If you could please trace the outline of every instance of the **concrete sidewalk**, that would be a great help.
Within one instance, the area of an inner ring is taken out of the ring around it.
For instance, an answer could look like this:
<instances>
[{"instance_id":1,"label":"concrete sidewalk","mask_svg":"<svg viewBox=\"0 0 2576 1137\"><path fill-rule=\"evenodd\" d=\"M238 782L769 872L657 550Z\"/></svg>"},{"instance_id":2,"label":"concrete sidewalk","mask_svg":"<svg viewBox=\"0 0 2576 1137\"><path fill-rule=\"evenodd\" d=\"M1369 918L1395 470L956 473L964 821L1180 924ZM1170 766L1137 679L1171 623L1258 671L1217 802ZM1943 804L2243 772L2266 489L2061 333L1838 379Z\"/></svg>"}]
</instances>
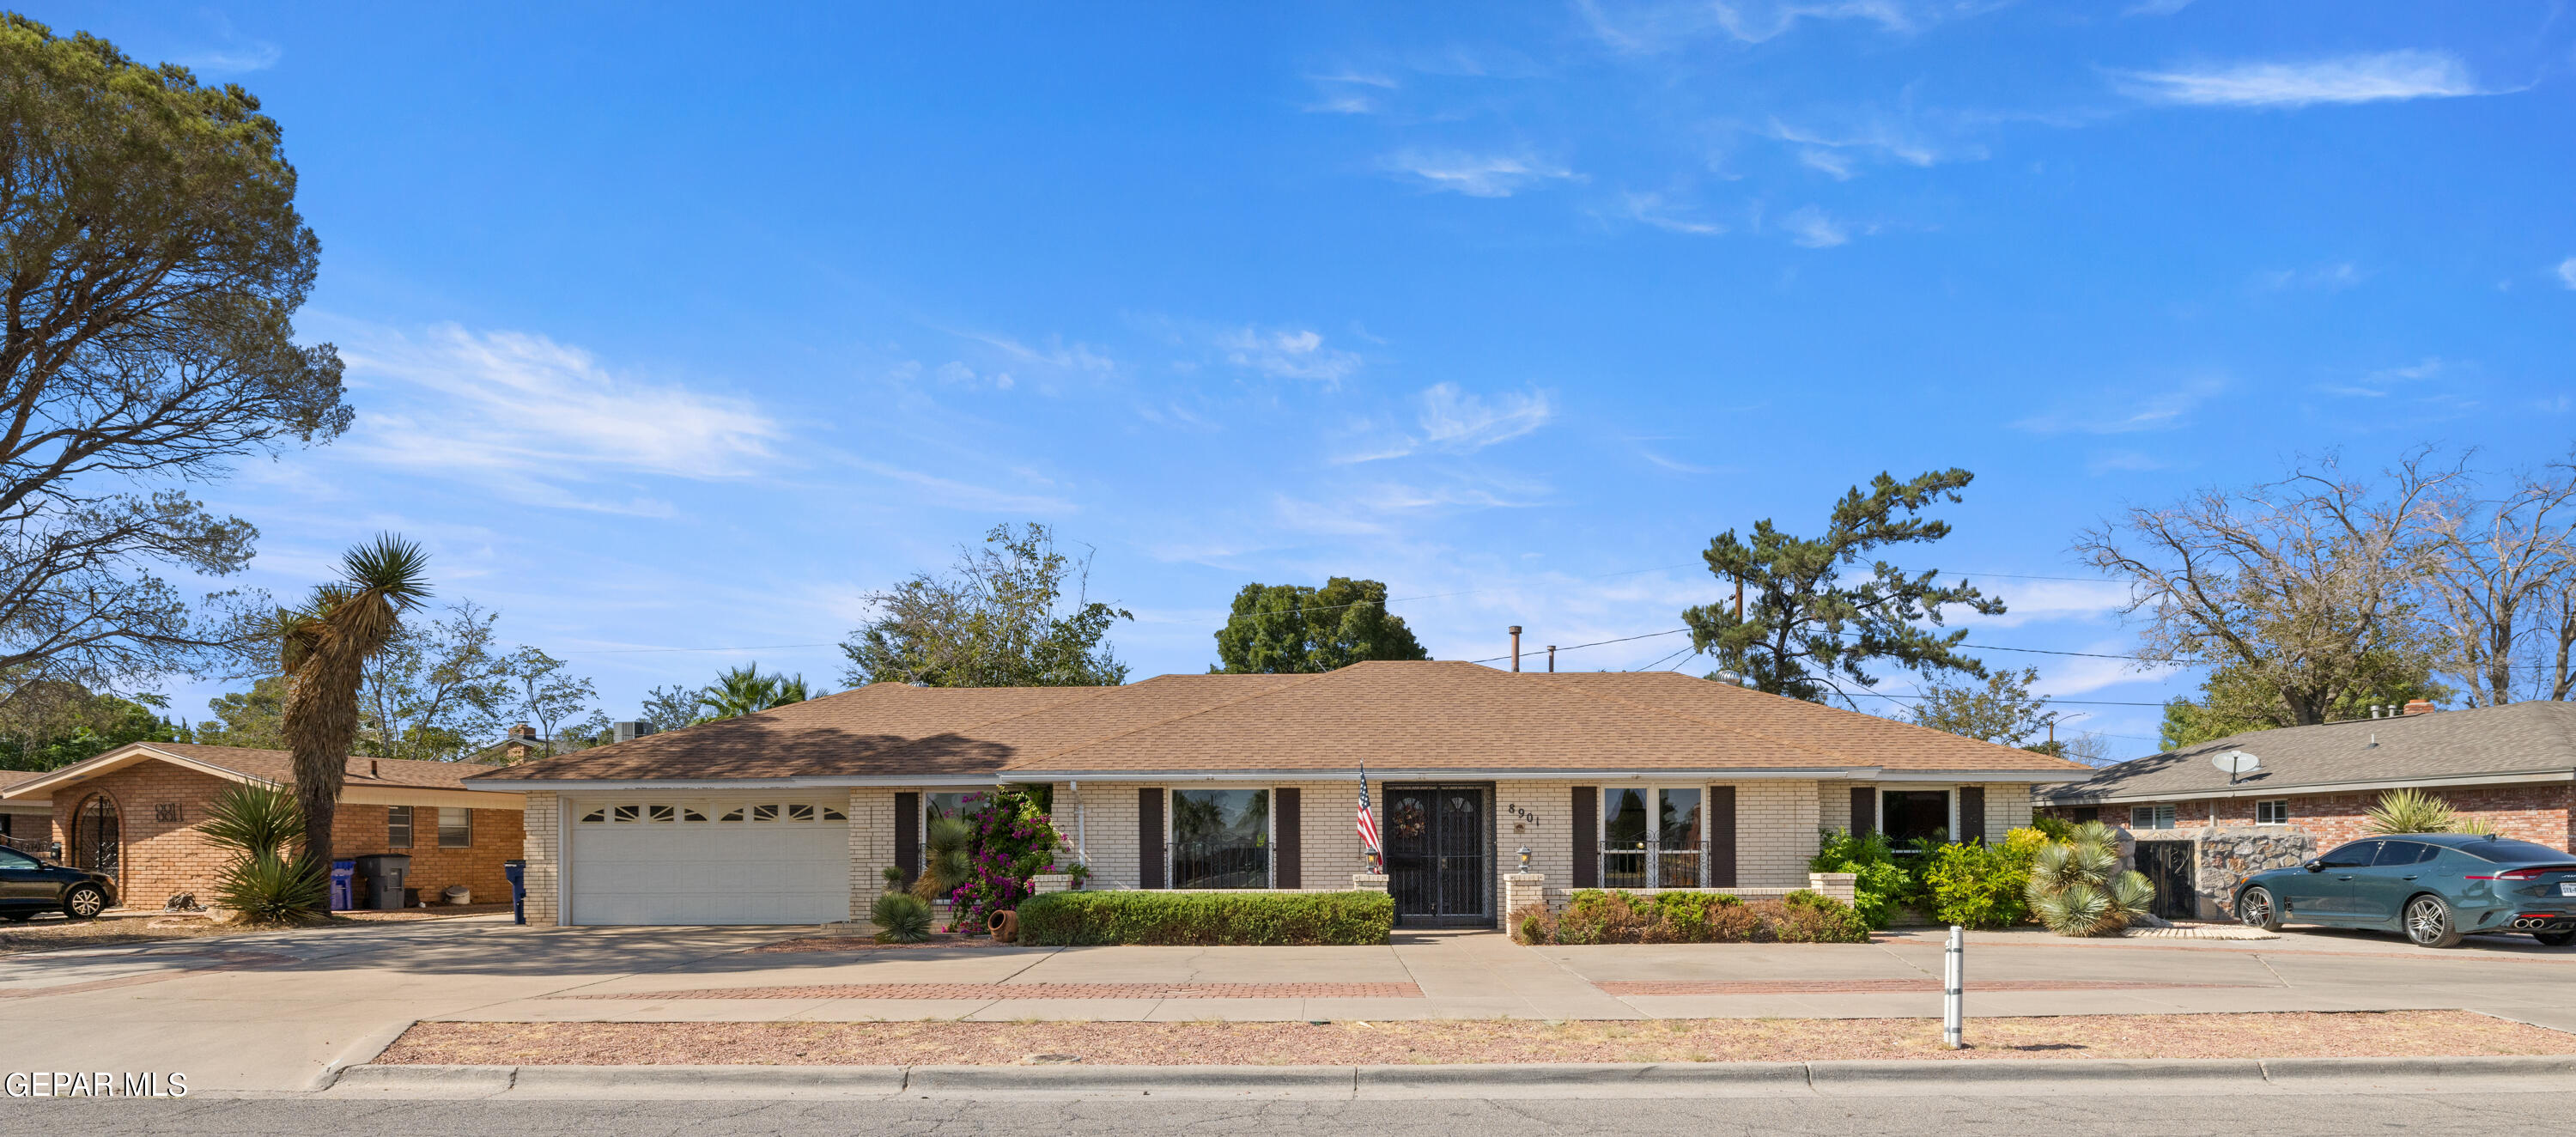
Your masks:
<instances>
[{"instance_id":1,"label":"concrete sidewalk","mask_svg":"<svg viewBox=\"0 0 2576 1137\"><path fill-rule=\"evenodd\" d=\"M809 933L783 928L526 929L499 922L461 920L356 931L288 932L0 957L0 1069L183 1070L202 1089L285 1092L305 1089L327 1068L417 1019L528 1021L696 1021L969 1019L1268 1020L1455 1018L1624 1019L1667 1017L1933 1017L1940 999L1920 982L1940 973L1937 939L1896 935L1868 945L1649 945L1530 949L1494 933L1401 933L1390 946L1338 948L1152 948L900 950L759 953L746 949ZM2524 938L2432 953L2393 939L2293 934L2279 941L2066 941L2031 931L1971 935L1968 969L1972 1016L2464 1008L2576 1032L2576 952L2539 949ZM976 998L662 998L654 992L911 984L976 984ZM1194 998L1193 984L1412 984L1418 997ZM1010 997L1012 986L1146 984L1159 995L1122 999ZM1705 984L1717 994L1617 994L1621 984ZM2002 979L2023 989L1980 990Z\"/></svg>"}]
</instances>

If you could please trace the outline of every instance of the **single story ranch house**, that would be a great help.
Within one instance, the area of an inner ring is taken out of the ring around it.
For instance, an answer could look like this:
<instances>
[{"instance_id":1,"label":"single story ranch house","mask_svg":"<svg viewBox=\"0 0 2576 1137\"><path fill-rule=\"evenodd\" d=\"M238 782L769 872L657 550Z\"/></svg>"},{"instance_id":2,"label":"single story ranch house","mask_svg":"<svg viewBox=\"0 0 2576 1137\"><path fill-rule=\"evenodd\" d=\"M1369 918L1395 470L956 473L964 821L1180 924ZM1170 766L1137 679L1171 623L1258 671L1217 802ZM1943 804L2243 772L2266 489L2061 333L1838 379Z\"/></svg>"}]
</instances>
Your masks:
<instances>
[{"instance_id":1,"label":"single story ranch house","mask_svg":"<svg viewBox=\"0 0 2576 1137\"><path fill-rule=\"evenodd\" d=\"M478 773L468 786L526 796L527 914L530 924L792 924L864 919L889 866L917 873L927 819L964 808L963 797L1004 782L1050 786L1053 819L1096 889L1348 889L1366 864L1354 822L1364 765L1400 919L1409 924L1495 925L1506 876L1559 904L1571 888L1805 888L1820 828L1877 829L1899 839L1966 834L1994 840L2029 820L2032 786L2084 776L2073 762L1675 673L1517 673L1461 662L1369 662L1318 675L1169 675L1108 688L927 688L884 682L774 710Z\"/></svg>"}]
</instances>

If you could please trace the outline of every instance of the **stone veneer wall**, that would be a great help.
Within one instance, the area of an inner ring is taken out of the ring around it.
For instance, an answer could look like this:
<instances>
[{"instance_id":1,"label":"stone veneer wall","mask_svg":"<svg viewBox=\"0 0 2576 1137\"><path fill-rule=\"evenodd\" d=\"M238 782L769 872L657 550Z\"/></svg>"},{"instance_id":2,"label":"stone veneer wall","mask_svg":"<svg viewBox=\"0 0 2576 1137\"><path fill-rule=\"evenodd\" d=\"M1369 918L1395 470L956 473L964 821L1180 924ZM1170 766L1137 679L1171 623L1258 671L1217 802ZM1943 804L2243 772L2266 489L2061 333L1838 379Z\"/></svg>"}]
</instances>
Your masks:
<instances>
[{"instance_id":1,"label":"stone veneer wall","mask_svg":"<svg viewBox=\"0 0 2576 1137\"><path fill-rule=\"evenodd\" d=\"M2446 800L2461 814L2484 822L2504 836L2576 852L2576 783L2556 782L2490 786L2426 787L2423 792ZM2288 799L2290 825L2312 837L2321 851L2368 835L2366 813L2379 802L2383 790L2365 793L2313 794L2254 793L2225 799L2167 802L2175 809L2177 830L2185 828L2282 828L2255 825L2254 812L2257 801ZM2123 803L2101 806L2101 820L2120 827L2129 824L2131 806L2156 803ZM2071 819L2074 807L2046 806L2044 812ZM2146 840L2171 831L2140 830Z\"/></svg>"}]
</instances>

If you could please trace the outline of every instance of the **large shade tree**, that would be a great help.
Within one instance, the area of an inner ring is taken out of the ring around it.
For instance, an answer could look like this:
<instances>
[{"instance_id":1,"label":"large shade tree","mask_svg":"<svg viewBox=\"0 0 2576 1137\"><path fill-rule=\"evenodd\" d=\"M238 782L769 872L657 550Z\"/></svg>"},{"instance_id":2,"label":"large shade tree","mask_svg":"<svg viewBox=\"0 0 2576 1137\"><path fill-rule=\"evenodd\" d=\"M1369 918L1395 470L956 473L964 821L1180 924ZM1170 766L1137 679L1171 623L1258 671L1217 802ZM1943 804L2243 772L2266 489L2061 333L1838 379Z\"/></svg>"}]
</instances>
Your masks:
<instances>
[{"instance_id":1,"label":"large shade tree","mask_svg":"<svg viewBox=\"0 0 2576 1137\"><path fill-rule=\"evenodd\" d=\"M257 531L241 518L214 515L176 485L222 477L241 456L335 438L351 423L334 348L296 344L290 319L313 283L319 244L294 207L298 177L282 152L280 128L240 86L202 86L184 67L142 65L95 36L60 37L26 17L0 12L0 703L29 684L71 682L90 692L131 691L153 677L230 668L254 636L264 606L253 597L223 593L192 606L158 571L222 577L247 565Z\"/></svg>"},{"instance_id":2,"label":"large shade tree","mask_svg":"<svg viewBox=\"0 0 2576 1137\"><path fill-rule=\"evenodd\" d=\"M1386 612L1387 586L1382 582L1336 576L1321 586L1247 584L1235 595L1227 624L1215 634L1220 662L1213 670L1225 673L1299 673L1328 671L1365 660L1422 660L1430 658L1402 618Z\"/></svg>"},{"instance_id":3,"label":"large shade tree","mask_svg":"<svg viewBox=\"0 0 2576 1137\"><path fill-rule=\"evenodd\" d=\"M949 575L918 574L892 589L867 596L880 615L841 645L850 662L843 681L853 686L882 681L923 683L932 686L1103 686L1124 683L1127 669L1104 639L1113 622L1133 615L1086 596L1090 555L1075 556L1059 549L1048 526L1033 522L1019 527L1000 525L987 532L983 548L963 548Z\"/></svg>"},{"instance_id":4,"label":"large shade tree","mask_svg":"<svg viewBox=\"0 0 2576 1137\"><path fill-rule=\"evenodd\" d=\"M425 553L414 544L387 533L348 552L341 561L342 579L320 585L304 607L277 612L274 629L280 648L280 671L288 679L281 724L292 757L296 794L304 823L306 856L316 864L330 861L333 822L361 712L359 693L367 664L401 631L401 616L418 608L428 596Z\"/></svg>"},{"instance_id":5,"label":"large shade tree","mask_svg":"<svg viewBox=\"0 0 2576 1137\"><path fill-rule=\"evenodd\" d=\"M1719 581L1739 586L1745 597L1740 615L1731 598L1683 612L1694 646L1763 691L1820 703L1839 696L1846 702L1880 682L1873 666L1895 666L1926 676L1959 673L1985 678L1983 663L1958 652L1966 631L1935 632L1951 607L1990 616L2005 612L2005 604L1964 582L1942 584L1935 569L1912 574L1880 556L1886 549L1937 542L1950 533L1949 523L1922 515L1937 501L1957 502L1974 475L1955 468L1925 473L1902 483L1882 472L1865 491L1855 486L1832 508L1822 535L1808 539L1780 531L1769 518L1756 522L1749 539L1730 530L1713 539L1703 558Z\"/></svg>"}]
</instances>

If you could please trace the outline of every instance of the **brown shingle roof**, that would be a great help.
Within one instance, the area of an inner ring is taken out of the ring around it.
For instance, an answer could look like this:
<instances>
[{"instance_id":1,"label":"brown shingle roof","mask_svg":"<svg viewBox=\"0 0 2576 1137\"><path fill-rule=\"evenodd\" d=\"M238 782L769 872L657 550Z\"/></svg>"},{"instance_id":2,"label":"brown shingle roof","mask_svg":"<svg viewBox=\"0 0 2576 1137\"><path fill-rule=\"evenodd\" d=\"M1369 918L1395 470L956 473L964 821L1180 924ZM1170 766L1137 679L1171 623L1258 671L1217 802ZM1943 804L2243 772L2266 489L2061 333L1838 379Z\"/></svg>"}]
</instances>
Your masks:
<instances>
[{"instance_id":1,"label":"brown shingle roof","mask_svg":"<svg viewBox=\"0 0 2576 1137\"><path fill-rule=\"evenodd\" d=\"M1515 674L1458 662L1378 662L1318 675L1174 675L1114 688L928 689L879 684L794 706L489 772L493 780L639 780L809 777L1348 770L1364 762L1379 769L1581 771L1745 769L2083 772L2072 762L1671 673Z\"/></svg>"},{"instance_id":2,"label":"brown shingle roof","mask_svg":"<svg viewBox=\"0 0 2576 1137\"><path fill-rule=\"evenodd\" d=\"M345 759L344 787L374 786L458 790L469 789L464 780L467 775L494 769L483 764L354 757ZM245 776L286 785L293 781L293 763L290 751L160 742L149 742L120 747L84 762L97 762L127 753L134 747L194 761ZM21 775L0 773L0 792L36 778L48 778L80 769L82 762L53 771Z\"/></svg>"},{"instance_id":3,"label":"brown shingle roof","mask_svg":"<svg viewBox=\"0 0 2576 1137\"><path fill-rule=\"evenodd\" d=\"M2080 803L2110 797L2151 799L2157 795L2224 793L2258 796L2323 785L2400 782L2431 784L2462 778L2524 774L2558 775L2576 771L2576 703L2537 700L2498 706L2247 732L2107 767L2084 781L2055 787L2042 795L2052 802ZM2209 758L2233 750L2249 752L2260 760L2259 770L2234 781Z\"/></svg>"}]
</instances>

